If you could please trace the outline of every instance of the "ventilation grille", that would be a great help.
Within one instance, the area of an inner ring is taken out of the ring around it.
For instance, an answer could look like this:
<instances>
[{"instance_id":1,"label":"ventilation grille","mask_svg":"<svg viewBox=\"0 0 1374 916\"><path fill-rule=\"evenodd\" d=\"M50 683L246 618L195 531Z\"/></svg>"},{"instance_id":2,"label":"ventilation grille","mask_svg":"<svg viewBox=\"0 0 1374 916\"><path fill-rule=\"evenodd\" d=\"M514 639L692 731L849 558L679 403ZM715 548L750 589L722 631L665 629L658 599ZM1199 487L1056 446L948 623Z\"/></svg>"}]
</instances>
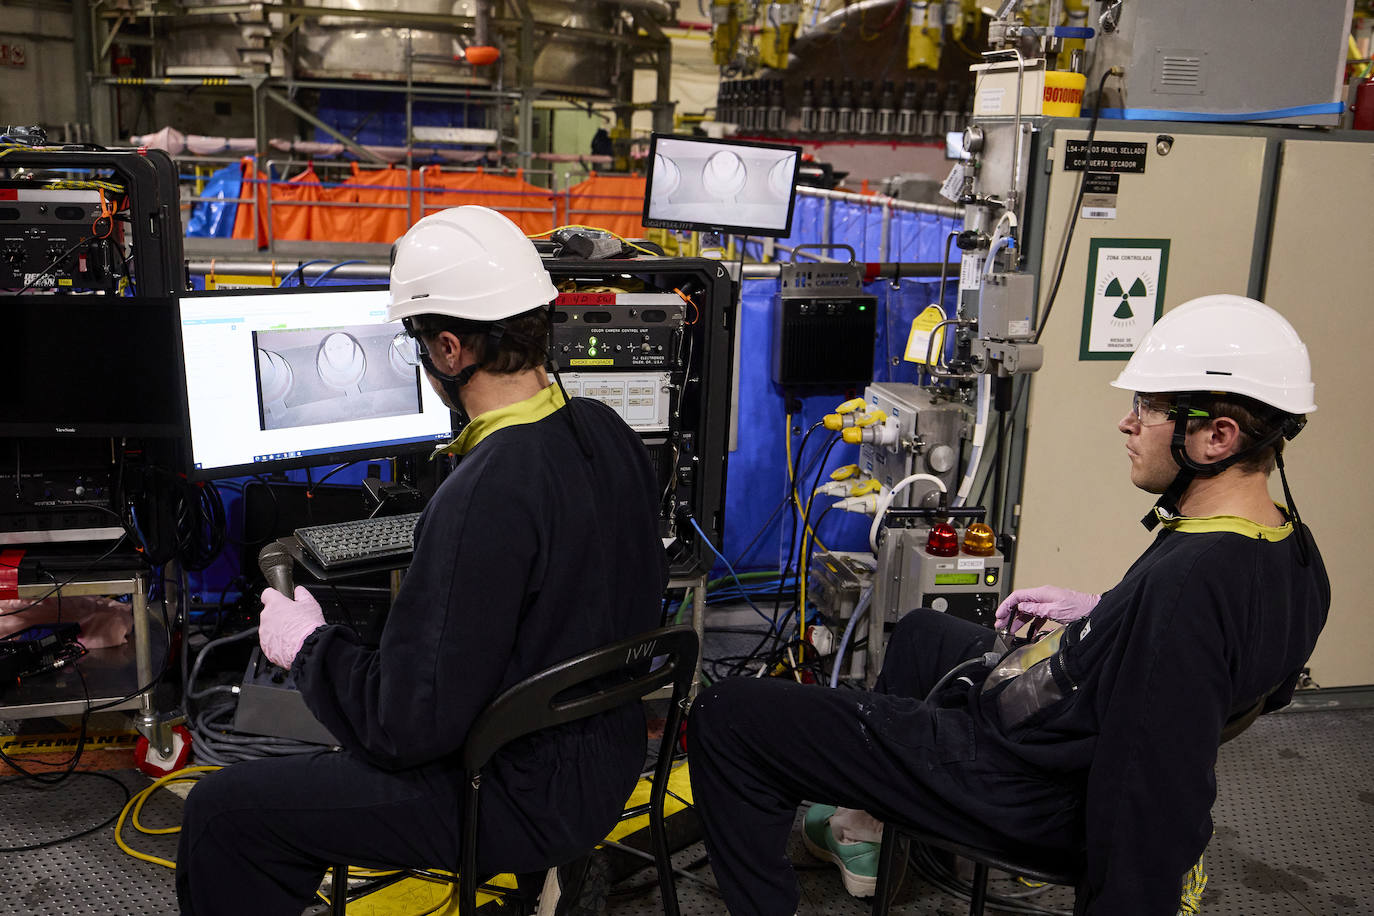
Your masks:
<instances>
[{"instance_id":1,"label":"ventilation grille","mask_svg":"<svg viewBox=\"0 0 1374 916\"><path fill-rule=\"evenodd\" d=\"M1159 93L1203 94L1205 90L1204 53L1200 51L1172 49L1157 49L1153 90Z\"/></svg>"}]
</instances>

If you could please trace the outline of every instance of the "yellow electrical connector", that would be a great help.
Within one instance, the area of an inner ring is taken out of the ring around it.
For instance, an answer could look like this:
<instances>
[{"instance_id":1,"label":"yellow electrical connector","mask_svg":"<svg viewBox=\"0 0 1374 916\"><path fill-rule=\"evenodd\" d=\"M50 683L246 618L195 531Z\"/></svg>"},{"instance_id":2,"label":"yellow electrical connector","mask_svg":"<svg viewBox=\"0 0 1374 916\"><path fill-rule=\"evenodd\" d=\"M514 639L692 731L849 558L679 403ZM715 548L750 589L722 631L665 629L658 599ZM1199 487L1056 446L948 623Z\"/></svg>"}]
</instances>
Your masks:
<instances>
[{"instance_id":1,"label":"yellow electrical connector","mask_svg":"<svg viewBox=\"0 0 1374 916\"><path fill-rule=\"evenodd\" d=\"M978 0L947 0L945 7L946 15L946 24L949 28L951 38L957 42L962 40L970 22L976 22L980 12Z\"/></svg>"},{"instance_id":2,"label":"yellow electrical connector","mask_svg":"<svg viewBox=\"0 0 1374 916\"><path fill-rule=\"evenodd\" d=\"M855 422L854 426L858 428L863 428L886 422L888 418L884 410L877 409L863 413Z\"/></svg>"},{"instance_id":3,"label":"yellow electrical connector","mask_svg":"<svg viewBox=\"0 0 1374 916\"><path fill-rule=\"evenodd\" d=\"M839 414L846 414L858 411L863 411L866 407L866 401L862 398L853 398L842 403L836 407L835 412Z\"/></svg>"},{"instance_id":4,"label":"yellow electrical connector","mask_svg":"<svg viewBox=\"0 0 1374 916\"><path fill-rule=\"evenodd\" d=\"M733 59L737 50L741 28L741 17L737 0L712 0L711 9L711 44L714 63L718 66L727 66Z\"/></svg>"},{"instance_id":5,"label":"yellow electrical connector","mask_svg":"<svg viewBox=\"0 0 1374 916\"><path fill-rule=\"evenodd\" d=\"M907 50L907 69L923 68L933 70L939 69L942 35L942 4L937 0L913 0L910 7Z\"/></svg>"},{"instance_id":6,"label":"yellow electrical connector","mask_svg":"<svg viewBox=\"0 0 1374 916\"><path fill-rule=\"evenodd\" d=\"M836 469L830 473L830 480L839 481L847 480L860 475L861 471L857 464L849 464Z\"/></svg>"},{"instance_id":7,"label":"yellow electrical connector","mask_svg":"<svg viewBox=\"0 0 1374 916\"><path fill-rule=\"evenodd\" d=\"M871 478L858 484L851 489L850 496L862 496L870 494L880 493L882 489L882 484L876 479Z\"/></svg>"},{"instance_id":8,"label":"yellow electrical connector","mask_svg":"<svg viewBox=\"0 0 1374 916\"><path fill-rule=\"evenodd\" d=\"M860 421L866 412L867 402L862 398L853 398L842 403L835 408L835 412L824 416L823 423L825 429L833 431L856 425L862 425Z\"/></svg>"},{"instance_id":9,"label":"yellow electrical connector","mask_svg":"<svg viewBox=\"0 0 1374 916\"><path fill-rule=\"evenodd\" d=\"M1064 22L1050 24L1056 26L1061 24L1071 27L1086 27L1088 22L1088 10L1089 0L1065 0L1064 7ZM1067 70L1071 69L1072 54L1073 50L1081 50L1085 48L1087 42L1083 39L1064 39L1058 59L1058 69Z\"/></svg>"},{"instance_id":10,"label":"yellow electrical connector","mask_svg":"<svg viewBox=\"0 0 1374 916\"><path fill-rule=\"evenodd\" d=\"M796 0L778 0L767 5L764 10L764 22L758 37L757 45L762 65L769 68L780 70L787 69L790 43L797 30L800 16L800 3Z\"/></svg>"}]
</instances>

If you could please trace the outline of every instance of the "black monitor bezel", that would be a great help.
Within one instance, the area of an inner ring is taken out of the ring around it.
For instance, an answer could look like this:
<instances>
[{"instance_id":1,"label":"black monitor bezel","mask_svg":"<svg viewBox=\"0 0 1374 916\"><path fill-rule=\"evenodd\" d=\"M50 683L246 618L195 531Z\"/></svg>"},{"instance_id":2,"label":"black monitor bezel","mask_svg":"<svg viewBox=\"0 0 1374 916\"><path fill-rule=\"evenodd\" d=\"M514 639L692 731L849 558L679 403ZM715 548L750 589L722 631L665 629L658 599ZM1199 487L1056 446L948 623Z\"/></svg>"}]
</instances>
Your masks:
<instances>
[{"instance_id":1,"label":"black monitor bezel","mask_svg":"<svg viewBox=\"0 0 1374 916\"><path fill-rule=\"evenodd\" d=\"M786 238L790 236L796 208L797 181L804 149L798 145L734 139L723 139L656 132L651 134L650 144L646 160L646 178L641 223L645 228L713 232L754 237ZM656 219L650 217L649 213L652 196L654 167L659 139L667 139L722 146L732 146L787 151L795 154L793 172L785 226L780 229L724 223L711 223Z\"/></svg>"},{"instance_id":2,"label":"black monitor bezel","mask_svg":"<svg viewBox=\"0 0 1374 916\"><path fill-rule=\"evenodd\" d=\"M0 437L60 439L123 437L181 439L189 437L189 406L187 401L184 374L172 380L174 386L172 407L179 419L168 423L102 422L74 423L67 421L23 422L0 419ZM83 294L58 293L3 297L31 299L36 303L50 303L54 300L69 301L114 307L132 302L156 302L163 306L169 305L173 326L171 336L175 352L175 365L179 370L184 364L181 349L181 326L179 297L164 294L147 296L111 297ZM103 373L108 378L112 363L90 366L93 378ZM137 371L135 366L127 365L127 371Z\"/></svg>"},{"instance_id":3,"label":"black monitor bezel","mask_svg":"<svg viewBox=\"0 0 1374 916\"><path fill-rule=\"evenodd\" d=\"M188 477L195 481L251 476L313 467L430 453L446 441L439 437L398 444L384 450L372 447L343 448L296 457L272 459L244 464L209 468L196 467L193 447L189 400L184 363L182 399L186 409L185 442ZM302 295L387 290L387 284L341 284L337 285L289 287L264 287L260 289L230 289L198 290L184 294L181 298L190 300L267 295ZM450 428L447 438L451 440L455 433L454 417L450 410ZM181 328L179 320L177 337L179 352L181 348Z\"/></svg>"}]
</instances>

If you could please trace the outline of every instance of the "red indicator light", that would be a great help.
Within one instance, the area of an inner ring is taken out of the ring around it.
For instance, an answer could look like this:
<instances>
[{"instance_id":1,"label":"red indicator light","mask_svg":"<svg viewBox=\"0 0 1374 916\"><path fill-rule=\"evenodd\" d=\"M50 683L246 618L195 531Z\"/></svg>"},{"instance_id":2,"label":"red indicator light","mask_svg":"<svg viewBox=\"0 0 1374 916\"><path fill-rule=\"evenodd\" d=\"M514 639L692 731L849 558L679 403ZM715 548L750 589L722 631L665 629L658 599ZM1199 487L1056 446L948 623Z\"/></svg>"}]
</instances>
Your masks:
<instances>
[{"instance_id":1,"label":"red indicator light","mask_svg":"<svg viewBox=\"0 0 1374 916\"><path fill-rule=\"evenodd\" d=\"M926 549L929 554L936 556L956 556L959 552L959 537L954 527L948 523L937 523L932 529L928 537Z\"/></svg>"}]
</instances>

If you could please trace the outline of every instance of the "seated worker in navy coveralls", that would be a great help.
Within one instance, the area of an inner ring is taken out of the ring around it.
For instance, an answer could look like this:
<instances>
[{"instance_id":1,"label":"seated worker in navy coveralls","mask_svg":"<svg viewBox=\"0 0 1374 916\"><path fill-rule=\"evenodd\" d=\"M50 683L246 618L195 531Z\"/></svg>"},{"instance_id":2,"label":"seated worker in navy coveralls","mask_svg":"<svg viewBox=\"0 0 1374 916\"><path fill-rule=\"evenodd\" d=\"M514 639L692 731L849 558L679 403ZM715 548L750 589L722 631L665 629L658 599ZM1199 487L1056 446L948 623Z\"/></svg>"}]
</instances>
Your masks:
<instances>
[{"instance_id":1,"label":"seated worker in navy coveralls","mask_svg":"<svg viewBox=\"0 0 1374 916\"><path fill-rule=\"evenodd\" d=\"M835 690L776 679L730 679L700 695L689 717L688 747L694 795L713 869L730 912L738 916L789 916L798 910L799 887L785 848L799 803L814 799L804 829L808 846L841 865L851 892L873 892L874 845L853 840L882 837L872 818L906 823L969 845L1087 857L1076 912L1096 916L1174 916L1179 906L1181 881L1211 838L1217 747L1227 719L1262 702L1266 711L1287 704L1326 618L1331 593L1320 555L1295 510L1275 505L1268 494L1268 474L1315 405L1307 351L1288 322L1260 302L1219 294L1185 303L1162 317L1112 385L1137 393L1118 429L1125 435L1132 484L1161 498L1144 521L1159 534L1117 585L1099 597L1050 586L1013 592L998 609L998 628L1031 619L1062 624L1038 641L975 665L930 694L950 668L990 652L994 631L929 610L914 610L896 624L874 692Z\"/></svg>"},{"instance_id":2,"label":"seated worker in navy coveralls","mask_svg":"<svg viewBox=\"0 0 1374 916\"><path fill-rule=\"evenodd\" d=\"M301 587L291 598L266 590L259 638L268 659L290 669L310 710L337 738L343 750L238 763L197 782L187 799L178 855L177 890L182 914L300 916L331 864L453 868L459 860L464 782L459 754L474 718L498 693L547 666L658 626L668 567L657 528L659 491L646 449L624 420L599 401L566 398L545 374L549 304L557 293L533 245L511 221L487 207L465 206L426 216L398 240L391 275L390 320L402 319L411 340L399 339L452 410L471 419L447 451L461 458L418 519L413 558L375 648L364 645L350 628L325 625L318 603ZM483 776L478 865L535 872L585 855L617 821L644 764L646 729L642 708L634 705L536 734L503 749Z\"/></svg>"}]
</instances>

